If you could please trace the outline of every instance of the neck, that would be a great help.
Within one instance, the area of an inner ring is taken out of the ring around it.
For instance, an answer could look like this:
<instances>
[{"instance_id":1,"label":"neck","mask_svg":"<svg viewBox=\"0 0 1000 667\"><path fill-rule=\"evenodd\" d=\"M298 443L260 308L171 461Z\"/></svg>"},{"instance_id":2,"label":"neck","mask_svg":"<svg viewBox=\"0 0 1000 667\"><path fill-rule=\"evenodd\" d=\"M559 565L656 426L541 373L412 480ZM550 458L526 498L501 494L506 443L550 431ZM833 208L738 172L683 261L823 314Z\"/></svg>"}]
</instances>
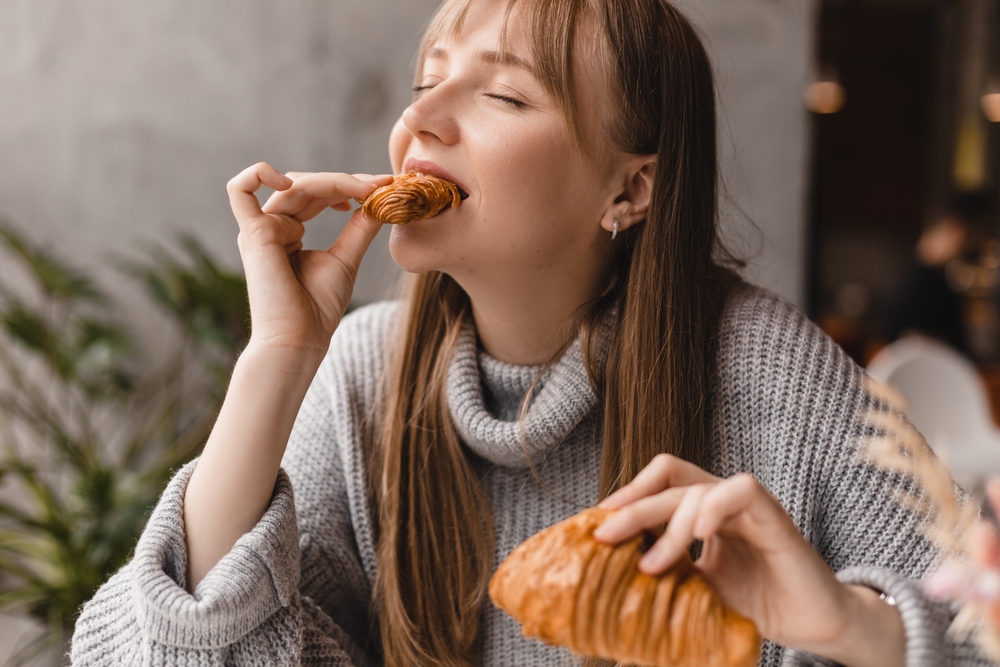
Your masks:
<instances>
[{"instance_id":1,"label":"neck","mask_svg":"<svg viewBox=\"0 0 1000 667\"><path fill-rule=\"evenodd\" d=\"M537 281L517 281L502 287L493 281L458 281L469 296L480 343L487 354L500 361L518 365L541 365L550 361L577 333L572 323L580 308L599 293L596 277L592 280L566 281L562 285Z\"/></svg>"}]
</instances>

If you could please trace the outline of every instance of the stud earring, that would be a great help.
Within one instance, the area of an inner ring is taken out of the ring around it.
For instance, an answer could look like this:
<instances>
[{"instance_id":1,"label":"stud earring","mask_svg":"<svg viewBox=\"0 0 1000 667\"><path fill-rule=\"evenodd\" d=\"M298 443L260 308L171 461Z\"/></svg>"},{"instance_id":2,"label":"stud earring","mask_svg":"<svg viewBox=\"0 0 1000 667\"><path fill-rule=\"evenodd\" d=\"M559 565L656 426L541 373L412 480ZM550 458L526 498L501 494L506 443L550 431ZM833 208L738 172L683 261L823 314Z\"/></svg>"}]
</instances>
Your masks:
<instances>
[{"instance_id":1,"label":"stud earring","mask_svg":"<svg viewBox=\"0 0 1000 667\"><path fill-rule=\"evenodd\" d=\"M613 230L611 234L611 238L613 241L616 237L618 233L619 225L619 220L615 217L613 226Z\"/></svg>"}]
</instances>

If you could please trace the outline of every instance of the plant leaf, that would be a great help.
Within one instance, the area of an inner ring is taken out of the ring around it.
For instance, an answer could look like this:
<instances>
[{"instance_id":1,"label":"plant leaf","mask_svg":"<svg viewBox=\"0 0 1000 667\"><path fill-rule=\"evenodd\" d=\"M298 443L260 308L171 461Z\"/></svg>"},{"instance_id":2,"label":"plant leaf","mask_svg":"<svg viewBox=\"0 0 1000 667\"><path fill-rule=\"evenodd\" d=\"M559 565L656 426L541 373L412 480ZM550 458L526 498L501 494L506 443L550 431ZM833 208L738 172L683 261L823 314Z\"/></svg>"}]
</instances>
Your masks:
<instances>
[{"instance_id":1,"label":"plant leaf","mask_svg":"<svg viewBox=\"0 0 1000 667\"><path fill-rule=\"evenodd\" d=\"M81 300L101 303L106 301L106 297L96 287L90 278L82 272L71 268L49 253L33 245L9 223L0 221L0 242L24 264L44 294L54 298L69 301Z\"/></svg>"}]
</instances>

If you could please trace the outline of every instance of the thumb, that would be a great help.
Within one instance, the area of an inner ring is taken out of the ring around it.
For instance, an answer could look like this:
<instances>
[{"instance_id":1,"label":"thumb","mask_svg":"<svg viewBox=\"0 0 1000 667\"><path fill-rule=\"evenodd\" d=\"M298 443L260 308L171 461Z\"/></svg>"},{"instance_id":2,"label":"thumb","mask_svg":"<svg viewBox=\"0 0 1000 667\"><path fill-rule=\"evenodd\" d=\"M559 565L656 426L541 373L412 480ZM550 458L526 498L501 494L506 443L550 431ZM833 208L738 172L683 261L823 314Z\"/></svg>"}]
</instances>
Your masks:
<instances>
[{"instance_id":1,"label":"thumb","mask_svg":"<svg viewBox=\"0 0 1000 667\"><path fill-rule=\"evenodd\" d=\"M353 283L362 259L383 224L369 217L359 208L353 215L333 245L328 248L326 252L338 260L348 272Z\"/></svg>"}]
</instances>

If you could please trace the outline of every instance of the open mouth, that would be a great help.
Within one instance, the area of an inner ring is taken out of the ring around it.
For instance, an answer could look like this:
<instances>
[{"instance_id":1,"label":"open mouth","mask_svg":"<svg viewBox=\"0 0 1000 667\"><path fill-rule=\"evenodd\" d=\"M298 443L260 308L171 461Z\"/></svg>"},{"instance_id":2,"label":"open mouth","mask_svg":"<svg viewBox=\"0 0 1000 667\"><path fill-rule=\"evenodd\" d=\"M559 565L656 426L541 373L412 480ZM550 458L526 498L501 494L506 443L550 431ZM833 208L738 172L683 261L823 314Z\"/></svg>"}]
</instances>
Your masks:
<instances>
[{"instance_id":1,"label":"open mouth","mask_svg":"<svg viewBox=\"0 0 1000 667\"><path fill-rule=\"evenodd\" d=\"M455 186L458 191L461 200L464 201L470 197L469 193L467 192L460 186L449 178L444 176L440 176L435 173L427 171L420 171L415 173L437 177L447 181ZM450 203L448 207L451 207Z\"/></svg>"},{"instance_id":2,"label":"open mouth","mask_svg":"<svg viewBox=\"0 0 1000 667\"><path fill-rule=\"evenodd\" d=\"M457 188L461 201L468 199L470 195L468 191L449 173L433 161L411 158L404 163L403 168L403 172L420 173L437 177L453 183Z\"/></svg>"}]
</instances>

